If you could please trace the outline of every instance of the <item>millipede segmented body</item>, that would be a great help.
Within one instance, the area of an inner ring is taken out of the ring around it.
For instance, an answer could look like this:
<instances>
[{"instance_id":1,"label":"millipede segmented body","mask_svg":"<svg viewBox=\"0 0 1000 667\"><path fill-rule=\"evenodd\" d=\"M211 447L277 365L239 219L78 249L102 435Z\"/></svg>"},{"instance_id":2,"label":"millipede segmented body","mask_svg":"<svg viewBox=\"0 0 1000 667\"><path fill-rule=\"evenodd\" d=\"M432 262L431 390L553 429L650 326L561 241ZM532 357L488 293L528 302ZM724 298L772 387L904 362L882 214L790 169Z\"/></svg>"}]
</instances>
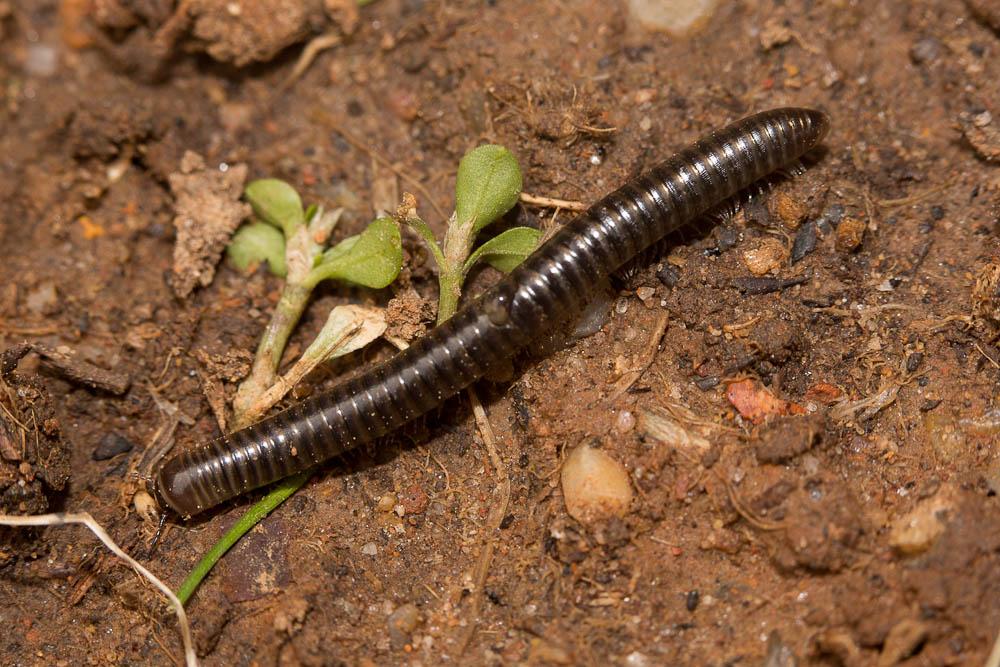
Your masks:
<instances>
[{"instance_id":1,"label":"millipede segmented body","mask_svg":"<svg viewBox=\"0 0 1000 667\"><path fill-rule=\"evenodd\" d=\"M494 287L403 352L364 373L272 417L167 460L157 469L153 489L159 500L183 516L194 515L241 494L303 470L384 435L431 410L579 312L601 281L654 243L770 173L797 160L821 141L829 125L823 112L799 108L782 108L756 114L712 133L596 203L588 211L568 223Z\"/></svg>"}]
</instances>

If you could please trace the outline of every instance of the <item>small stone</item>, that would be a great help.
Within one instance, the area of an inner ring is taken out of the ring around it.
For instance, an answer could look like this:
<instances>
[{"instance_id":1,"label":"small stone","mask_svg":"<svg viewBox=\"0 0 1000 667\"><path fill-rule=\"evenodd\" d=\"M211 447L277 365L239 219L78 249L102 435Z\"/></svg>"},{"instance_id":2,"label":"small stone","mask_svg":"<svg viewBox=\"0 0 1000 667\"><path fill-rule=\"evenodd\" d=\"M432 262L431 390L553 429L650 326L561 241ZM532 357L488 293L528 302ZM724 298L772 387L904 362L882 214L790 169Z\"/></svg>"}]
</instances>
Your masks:
<instances>
[{"instance_id":1,"label":"small stone","mask_svg":"<svg viewBox=\"0 0 1000 667\"><path fill-rule=\"evenodd\" d=\"M837 228L836 235L836 248L842 252L851 252L857 249L861 245L866 227L866 223L860 219L849 217L842 220Z\"/></svg>"},{"instance_id":2,"label":"small stone","mask_svg":"<svg viewBox=\"0 0 1000 667\"><path fill-rule=\"evenodd\" d=\"M739 232L734 228L730 226L724 226L717 229L716 237L717 239L717 247L720 252L724 252L736 246L740 239Z\"/></svg>"},{"instance_id":3,"label":"small stone","mask_svg":"<svg viewBox=\"0 0 1000 667\"><path fill-rule=\"evenodd\" d=\"M633 413L627 410L622 410L615 421L614 430L620 434L625 434L631 431L636 425L636 419Z\"/></svg>"},{"instance_id":4,"label":"small stone","mask_svg":"<svg viewBox=\"0 0 1000 667\"><path fill-rule=\"evenodd\" d=\"M583 444L571 452L562 467L561 480L568 513L579 522L587 524L624 515L628 510L634 496L628 474L621 464L604 452Z\"/></svg>"},{"instance_id":5,"label":"small stone","mask_svg":"<svg viewBox=\"0 0 1000 667\"><path fill-rule=\"evenodd\" d=\"M750 272L756 276L762 276L780 269L788 259L787 251L783 243L777 239L767 238L759 241L754 246L743 253L744 262Z\"/></svg>"},{"instance_id":6,"label":"small stone","mask_svg":"<svg viewBox=\"0 0 1000 667\"><path fill-rule=\"evenodd\" d=\"M669 264L664 264L657 272L656 277L665 287L672 288L678 284L680 276L679 271L674 267Z\"/></svg>"},{"instance_id":7,"label":"small stone","mask_svg":"<svg viewBox=\"0 0 1000 667\"><path fill-rule=\"evenodd\" d=\"M904 555L914 555L927 551L946 529L944 516L955 507L950 493L941 490L934 496L922 501L910 512L894 521L891 527L889 538L890 545Z\"/></svg>"},{"instance_id":8,"label":"small stone","mask_svg":"<svg viewBox=\"0 0 1000 667\"><path fill-rule=\"evenodd\" d=\"M715 10L718 0L628 0L629 13L647 29L661 30L675 36L681 36L693 33L708 22Z\"/></svg>"},{"instance_id":9,"label":"small stone","mask_svg":"<svg viewBox=\"0 0 1000 667\"><path fill-rule=\"evenodd\" d=\"M800 227L795 237L791 253L791 263L796 263L815 250L817 243L817 227L815 223L810 221Z\"/></svg>"},{"instance_id":10,"label":"small stone","mask_svg":"<svg viewBox=\"0 0 1000 667\"><path fill-rule=\"evenodd\" d=\"M376 556L378 552L377 547L374 542L368 542L362 546L361 551L362 555Z\"/></svg>"},{"instance_id":11,"label":"small stone","mask_svg":"<svg viewBox=\"0 0 1000 667\"><path fill-rule=\"evenodd\" d=\"M420 622L420 613L415 604L407 603L399 607L389 615L387 622L391 645L394 650L403 650L410 642L411 635Z\"/></svg>"},{"instance_id":12,"label":"small stone","mask_svg":"<svg viewBox=\"0 0 1000 667\"><path fill-rule=\"evenodd\" d=\"M59 312L60 306L58 299L58 294L54 283L50 282L44 282L33 289L27 296L25 302L28 310L37 315L46 316L50 316Z\"/></svg>"},{"instance_id":13,"label":"small stone","mask_svg":"<svg viewBox=\"0 0 1000 667\"><path fill-rule=\"evenodd\" d=\"M940 58L941 49L941 45L940 41L933 37L926 37L916 42L910 49L910 58L916 64L927 64L932 63Z\"/></svg>"},{"instance_id":14,"label":"small stone","mask_svg":"<svg viewBox=\"0 0 1000 667\"><path fill-rule=\"evenodd\" d=\"M389 93L386 99L387 105L390 111L400 120L409 121L416 119L419 114L419 100L413 92L400 89L395 89Z\"/></svg>"},{"instance_id":15,"label":"small stone","mask_svg":"<svg viewBox=\"0 0 1000 667\"><path fill-rule=\"evenodd\" d=\"M112 432L104 435L97 446L92 453L93 460L98 461L108 460L120 454L128 452L134 448L134 444L126 438L116 433Z\"/></svg>"},{"instance_id":16,"label":"small stone","mask_svg":"<svg viewBox=\"0 0 1000 667\"><path fill-rule=\"evenodd\" d=\"M390 492L382 495L379 499L376 506L379 512L391 512L397 503L398 501L397 497L395 493Z\"/></svg>"},{"instance_id":17,"label":"small stone","mask_svg":"<svg viewBox=\"0 0 1000 667\"><path fill-rule=\"evenodd\" d=\"M655 288L647 286L636 288L636 295L645 306L650 307L654 304Z\"/></svg>"}]
</instances>

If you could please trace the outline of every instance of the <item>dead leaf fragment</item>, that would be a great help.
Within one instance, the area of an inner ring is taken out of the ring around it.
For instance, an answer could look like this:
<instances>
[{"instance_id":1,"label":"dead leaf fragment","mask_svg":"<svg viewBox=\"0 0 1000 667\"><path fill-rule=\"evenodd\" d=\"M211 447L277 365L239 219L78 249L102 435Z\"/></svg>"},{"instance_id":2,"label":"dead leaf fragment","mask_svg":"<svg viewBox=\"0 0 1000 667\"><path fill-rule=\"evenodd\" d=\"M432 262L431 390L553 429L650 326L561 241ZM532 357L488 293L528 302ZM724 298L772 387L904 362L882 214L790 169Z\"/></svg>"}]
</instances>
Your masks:
<instances>
[{"instance_id":1,"label":"dead leaf fragment","mask_svg":"<svg viewBox=\"0 0 1000 667\"><path fill-rule=\"evenodd\" d=\"M740 412L741 416L755 424L763 423L768 417L795 414L805 414L805 409L800 405L776 397L768 389L749 378L729 384L727 390L727 398L734 407Z\"/></svg>"}]
</instances>

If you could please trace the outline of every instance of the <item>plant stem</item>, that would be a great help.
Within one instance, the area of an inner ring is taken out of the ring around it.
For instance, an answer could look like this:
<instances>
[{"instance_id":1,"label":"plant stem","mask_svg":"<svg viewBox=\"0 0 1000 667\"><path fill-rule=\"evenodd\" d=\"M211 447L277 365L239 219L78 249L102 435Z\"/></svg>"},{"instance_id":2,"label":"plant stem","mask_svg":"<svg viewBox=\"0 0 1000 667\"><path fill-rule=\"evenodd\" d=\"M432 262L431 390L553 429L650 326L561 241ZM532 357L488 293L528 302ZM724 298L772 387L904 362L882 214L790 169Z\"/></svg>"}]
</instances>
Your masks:
<instances>
[{"instance_id":1,"label":"plant stem","mask_svg":"<svg viewBox=\"0 0 1000 667\"><path fill-rule=\"evenodd\" d=\"M185 605L205 577L224 554L247 532L296 491L303 486L312 474L311 470L282 480L260 500L248 509L246 513L227 531L199 561L177 591L177 597Z\"/></svg>"},{"instance_id":2,"label":"plant stem","mask_svg":"<svg viewBox=\"0 0 1000 667\"><path fill-rule=\"evenodd\" d=\"M285 286L270 322L261 339L250 374L241 384L233 402L234 418L234 425L237 429L246 426L246 412L261 393L267 390L277 379L277 371L288 339L306 307L311 293L311 289L299 283L288 282Z\"/></svg>"},{"instance_id":3,"label":"plant stem","mask_svg":"<svg viewBox=\"0 0 1000 667\"><path fill-rule=\"evenodd\" d=\"M462 276L460 268L456 274L450 266L446 268L442 266L439 271L439 308L437 318L437 324L441 324L450 318L457 310L461 294L461 288Z\"/></svg>"}]
</instances>

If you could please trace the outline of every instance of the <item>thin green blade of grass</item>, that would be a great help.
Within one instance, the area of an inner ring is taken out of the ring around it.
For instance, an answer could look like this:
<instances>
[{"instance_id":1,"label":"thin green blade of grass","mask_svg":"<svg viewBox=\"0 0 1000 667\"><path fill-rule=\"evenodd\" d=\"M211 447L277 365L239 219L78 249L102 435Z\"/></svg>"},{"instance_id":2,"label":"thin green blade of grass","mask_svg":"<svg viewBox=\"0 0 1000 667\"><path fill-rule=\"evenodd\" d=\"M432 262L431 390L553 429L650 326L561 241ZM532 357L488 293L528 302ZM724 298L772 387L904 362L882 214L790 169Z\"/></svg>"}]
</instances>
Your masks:
<instances>
[{"instance_id":1,"label":"thin green blade of grass","mask_svg":"<svg viewBox=\"0 0 1000 667\"><path fill-rule=\"evenodd\" d=\"M176 594L181 603L185 605L221 557L249 531L296 491L303 486L312 474L311 470L285 479L276 485L262 498L248 509L246 513L225 533L199 561L181 585Z\"/></svg>"}]
</instances>

